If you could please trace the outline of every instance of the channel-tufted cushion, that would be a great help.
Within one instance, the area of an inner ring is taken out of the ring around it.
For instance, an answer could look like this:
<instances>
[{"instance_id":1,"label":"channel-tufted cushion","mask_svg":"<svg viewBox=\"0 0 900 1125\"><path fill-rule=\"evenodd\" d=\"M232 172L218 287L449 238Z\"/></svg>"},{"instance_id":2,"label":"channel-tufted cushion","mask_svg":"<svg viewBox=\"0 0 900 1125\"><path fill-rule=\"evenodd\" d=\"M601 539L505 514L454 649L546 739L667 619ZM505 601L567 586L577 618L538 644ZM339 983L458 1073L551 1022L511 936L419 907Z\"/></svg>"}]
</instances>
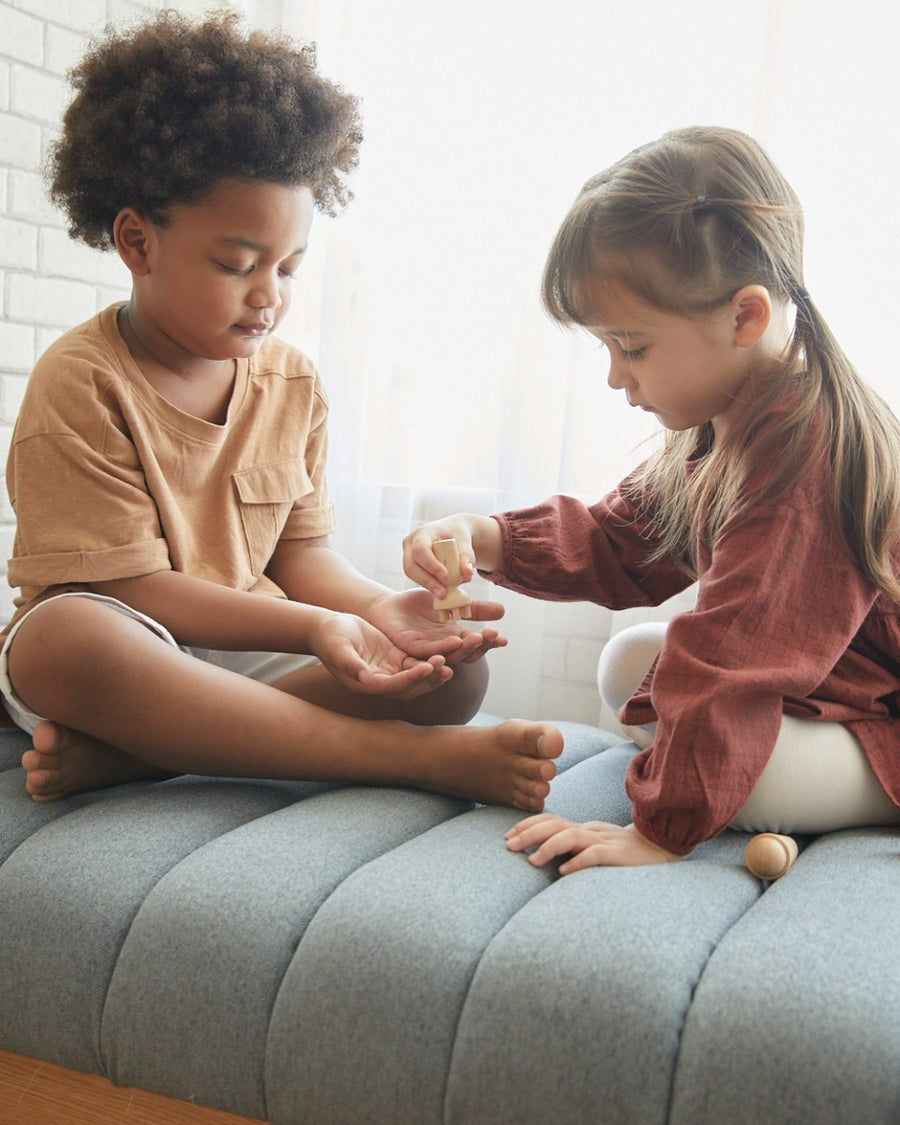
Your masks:
<instances>
[{"instance_id":1,"label":"channel-tufted cushion","mask_svg":"<svg viewBox=\"0 0 900 1125\"><path fill-rule=\"evenodd\" d=\"M661 867L590 870L562 879L505 850L501 835L521 814L409 790L188 777L126 786L43 805L27 798L18 759L28 742L19 731L0 731L0 1049L106 1075L111 1080L284 1125L554 1125L627 1122L689 1125L894 1123L900 1106L900 976L895 955L900 924L900 836L870 828L809 841L788 876L768 889L745 870L741 857L748 837L729 831L680 863ZM621 781L635 747L593 727L563 723L567 746L548 807L575 818L629 819Z\"/></svg>"}]
</instances>

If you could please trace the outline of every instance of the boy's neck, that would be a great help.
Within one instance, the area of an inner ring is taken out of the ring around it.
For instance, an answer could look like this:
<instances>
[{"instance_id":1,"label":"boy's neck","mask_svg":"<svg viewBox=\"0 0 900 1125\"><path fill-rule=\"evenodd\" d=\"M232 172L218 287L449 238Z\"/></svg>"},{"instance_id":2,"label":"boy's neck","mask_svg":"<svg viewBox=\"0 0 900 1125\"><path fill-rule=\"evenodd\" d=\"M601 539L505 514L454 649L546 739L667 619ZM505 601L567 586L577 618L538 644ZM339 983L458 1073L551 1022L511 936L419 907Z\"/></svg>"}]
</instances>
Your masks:
<instances>
[{"instance_id":1,"label":"boy's neck","mask_svg":"<svg viewBox=\"0 0 900 1125\"><path fill-rule=\"evenodd\" d=\"M161 356L145 342L137 327L130 304L119 308L117 320L119 332L134 361L144 377L154 390L173 405L184 412L218 425L225 424L238 366L235 359L211 360L200 357L179 356L176 363L170 356Z\"/></svg>"},{"instance_id":2,"label":"boy's neck","mask_svg":"<svg viewBox=\"0 0 900 1125\"><path fill-rule=\"evenodd\" d=\"M187 354L160 334L153 340L139 325L132 301L119 308L117 320L119 331L134 360L145 374L151 369L166 371L170 377L186 380L212 378L221 378L223 374L234 372L235 360L231 357L220 360Z\"/></svg>"}]
</instances>

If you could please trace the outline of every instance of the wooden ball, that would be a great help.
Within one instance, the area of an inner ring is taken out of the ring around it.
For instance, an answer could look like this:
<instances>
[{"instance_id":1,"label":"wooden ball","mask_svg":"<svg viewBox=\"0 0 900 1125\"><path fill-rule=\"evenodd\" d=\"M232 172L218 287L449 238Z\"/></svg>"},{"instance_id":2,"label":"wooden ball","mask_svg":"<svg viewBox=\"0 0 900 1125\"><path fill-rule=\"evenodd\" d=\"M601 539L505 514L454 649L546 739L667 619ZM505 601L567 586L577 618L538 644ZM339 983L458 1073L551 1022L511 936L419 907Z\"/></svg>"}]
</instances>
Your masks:
<instances>
[{"instance_id":1,"label":"wooden ball","mask_svg":"<svg viewBox=\"0 0 900 1125\"><path fill-rule=\"evenodd\" d=\"M798 845L792 837L773 833L765 833L754 836L745 849L744 858L747 869L755 876L766 881L774 881L787 873L798 854Z\"/></svg>"}]
</instances>

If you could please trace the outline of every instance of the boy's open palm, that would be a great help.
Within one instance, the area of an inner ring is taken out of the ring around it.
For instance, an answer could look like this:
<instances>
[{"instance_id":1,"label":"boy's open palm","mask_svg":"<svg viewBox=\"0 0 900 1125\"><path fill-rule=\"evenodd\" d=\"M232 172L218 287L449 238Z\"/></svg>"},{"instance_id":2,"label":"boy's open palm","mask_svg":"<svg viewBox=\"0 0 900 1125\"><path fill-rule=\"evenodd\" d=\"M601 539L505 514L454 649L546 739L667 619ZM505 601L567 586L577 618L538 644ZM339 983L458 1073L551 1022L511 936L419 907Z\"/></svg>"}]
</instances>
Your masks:
<instances>
[{"instance_id":1,"label":"boy's open palm","mask_svg":"<svg viewBox=\"0 0 900 1125\"><path fill-rule=\"evenodd\" d=\"M312 640L315 653L329 671L342 683L353 690L369 694L384 694L399 698L411 698L431 690L453 675L442 655L433 655L427 660L416 659L398 647L383 633L362 619L350 614L335 614L327 616L318 627Z\"/></svg>"},{"instance_id":2,"label":"boy's open palm","mask_svg":"<svg viewBox=\"0 0 900 1125\"><path fill-rule=\"evenodd\" d=\"M444 656L450 665L477 659L492 648L505 646L508 641L493 628L478 630L464 627L458 623L442 623L437 620L432 597L426 590L412 589L386 595L374 602L367 615L368 620L392 640L395 645L406 653L423 660L438 654ZM470 605L473 621L495 620L503 616L504 609L501 604L489 601L473 601Z\"/></svg>"}]
</instances>

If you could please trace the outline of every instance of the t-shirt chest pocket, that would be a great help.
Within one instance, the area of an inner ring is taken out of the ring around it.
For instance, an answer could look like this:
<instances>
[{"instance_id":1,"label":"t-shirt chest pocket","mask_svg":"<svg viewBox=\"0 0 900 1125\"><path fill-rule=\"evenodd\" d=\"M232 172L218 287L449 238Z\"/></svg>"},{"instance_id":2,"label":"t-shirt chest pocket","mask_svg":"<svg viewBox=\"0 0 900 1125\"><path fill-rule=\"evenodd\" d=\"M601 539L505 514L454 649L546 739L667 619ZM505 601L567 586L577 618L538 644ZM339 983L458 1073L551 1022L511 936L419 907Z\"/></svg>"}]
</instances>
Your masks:
<instances>
[{"instance_id":1,"label":"t-shirt chest pocket","mask_svg":"<svg viewBox=\"0 0 900 1125\"><path fill-rule=\"evenodd\" d=\"M297 459L235 472L233 476L244 535L253 574L262 575L271 558L292 507L297 500L314 490L303 463Z\"/></svg>"}]
</instances>

